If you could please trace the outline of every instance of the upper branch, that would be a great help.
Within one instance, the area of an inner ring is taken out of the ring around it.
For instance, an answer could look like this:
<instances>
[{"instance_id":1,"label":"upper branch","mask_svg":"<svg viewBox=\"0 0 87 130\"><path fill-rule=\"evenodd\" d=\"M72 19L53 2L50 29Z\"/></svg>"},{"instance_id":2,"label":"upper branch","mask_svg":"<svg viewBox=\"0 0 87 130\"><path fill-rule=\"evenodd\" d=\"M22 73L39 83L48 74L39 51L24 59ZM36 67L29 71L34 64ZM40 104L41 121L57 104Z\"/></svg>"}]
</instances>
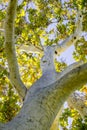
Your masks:
<instances>
[{"instance_id":1,"label":"upper branch","mask_svg":"<svg viewBox=\"0 0 87 130\"><path fill-rule=\"evenodd\" d=\"M34 46L32 43L31 45L27 46L29 45L23 45L20 47L19 48L19 49L27 52L28 53L38 53L42 54L43 53L43 49L42 51L41 47Z\"/></svg>"},{"instance_id":2,"label":"upper branch","mask_svg":"<svg viewBox=\"0 0 87 130\"><path fill-rule=\"evenodd\" d=\"M59 45L57 46L58 52L59 55L69 47L72 45L74 45L80 37L82 30L82 24L83 18L82 11L78 11L78 13L76 18L76 22L75 26L76 24L76 29L74 33L72 34L67 38Z\"/></svg>"},{"instance_id":3,"label":"upper branch","mask_svg":"<svg viewBox=\"0 0 87 130\"><path fill-rule=\"evenodd\" d=\"M21 97L24 98L26 93L26 89L27 90L23 83L22 82L20 78L18 65L16 57L15 45L14 40L14 25L16 12L17 4L17 0L10 0L9 3L7 10L7 13L5 23L5 50L7 58L8 65L10 73L10 78L13 85L13 87L14 85L16 89Z\"/></svg>"},{"instance_id":4,"label":"upper branch","mask_svg":"<svg viewBox=\"0 0 87 130\"><path fill-rule=\"evenodd\" d=\"M86 93L78 91L76 91L72 94L71 94L68 100L68 103L71 108L75 108L80 114L83 119L87 116L87 107L86 103L87 99Z\"/></svg>"}]
</instances>

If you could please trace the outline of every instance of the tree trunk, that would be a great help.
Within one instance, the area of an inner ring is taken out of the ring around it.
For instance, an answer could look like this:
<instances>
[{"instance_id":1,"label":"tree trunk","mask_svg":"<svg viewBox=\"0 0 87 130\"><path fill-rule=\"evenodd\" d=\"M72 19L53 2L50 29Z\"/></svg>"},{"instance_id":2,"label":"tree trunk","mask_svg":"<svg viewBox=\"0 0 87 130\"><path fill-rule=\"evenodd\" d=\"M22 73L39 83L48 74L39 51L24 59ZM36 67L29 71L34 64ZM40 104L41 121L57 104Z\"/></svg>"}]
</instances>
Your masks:
<instances>
[{"instance_id":1,"label":"tree trunk","mask_svg":"<svg viewBox=\"0 0 87 130\"><path fill-rule=\"evenodd\" d=\"M0 128L0 130L49 130L56 116L64 102L66 101L69 96L75 89L79 88L87 82L87 77L84 75L87 75L87 64L85 64L81 66L76 68L77 69L72 70L69 72L68 73L66 69L64 72L60 73L59 78L53 83L49 85L39 89L36 89L36 85L33 85L29 91L28 92L25 99L24 104L19 114L10 122L4 125ZM65 72L66 70L66 74ZM35 88L35 92L34 90Z\"/></svg>"}]
</instances>

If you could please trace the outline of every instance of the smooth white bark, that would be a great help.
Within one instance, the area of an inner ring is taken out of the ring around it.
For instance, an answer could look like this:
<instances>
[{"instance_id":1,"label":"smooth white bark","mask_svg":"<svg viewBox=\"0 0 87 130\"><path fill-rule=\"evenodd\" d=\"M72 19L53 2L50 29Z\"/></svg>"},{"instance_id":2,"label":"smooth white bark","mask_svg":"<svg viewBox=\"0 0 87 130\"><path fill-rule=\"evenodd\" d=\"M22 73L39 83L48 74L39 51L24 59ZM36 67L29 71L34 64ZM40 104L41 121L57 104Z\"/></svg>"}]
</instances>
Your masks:
<instances>
[{"instance_id":1,"label":"smooth white bark","mask_svg":"<svg viewBox=\"0 0 87 130\"><path fill-rule=\"evenodd\" d=\"M25 86L21 80L20 78L18 66L16 55L14 39L14 23L16 12L17 4L17 0L10 0L9 3L7 11L7 13L5 21L5 50L7 58L8 65L10 73L10 78L13 85L16 89L22 99L26 98L25 97L26 92L27 90Z\"/></svg>"},{"instance_id":2,"label":"smooth white bark","mask_svg":"<svg viewBox=\"0 0 87 130\"><path fill-rule=\"evenodd\" d=\"M21 111L15 119L14 119L9 123L2 129L0 130L24 130L22 129L29 130L49 130L52 123L55 118L56 115L65 101L66 101L70 94L76 89L82 87L87 81L87 77L84 75L87 75L87 64L85 64L81 66L76 68L77 69L73 69L69 71L67 71L65 70L64 72L60 73L60 75L57 80L53 83L52 83L47 86L42 87L44 83L44 82L39 83L39 80L38 80L36 84L34 84L28 92L25 99L23 107ZM39 84L39 87L38 85Z\"/></svg>"},{"instance_id":3,"label":"smooth white bark","mask_svg":"<svg viewBox=\"0 0 87 130\"><path fill-rule=\"evenodd\" d=\"M75 32L68 37L59 45L58 46L58 50L57 48L58 54L59 55L72 45L74 45L79 39L81 35L82 31L82 26L83 18L82 11L78 11L77 13L76 20L76 25L75 23L76 28Z\"/></svg>"},{"instance_id":4,"label":"smooth white bark","mask_svg":"<svg viewBox=\"0 0 87 130\"><path fill-rule=\"evenodd\" d=\"M28 53L40 53L41 54L42 53L43 55L43 49L42 51L41 47L34 46L33 44L31 45L23 45L19 47L19 49L24 51Z\"/></svg>"}]
</instances>

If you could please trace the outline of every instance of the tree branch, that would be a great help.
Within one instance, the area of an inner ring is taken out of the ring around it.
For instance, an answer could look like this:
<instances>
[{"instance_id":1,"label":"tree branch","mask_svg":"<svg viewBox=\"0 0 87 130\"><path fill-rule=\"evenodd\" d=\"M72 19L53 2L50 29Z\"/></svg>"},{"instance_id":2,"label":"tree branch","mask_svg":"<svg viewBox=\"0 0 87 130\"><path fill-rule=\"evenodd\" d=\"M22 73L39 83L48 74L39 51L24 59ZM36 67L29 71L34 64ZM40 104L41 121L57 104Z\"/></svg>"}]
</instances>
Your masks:
<instances>
[{"instance_id":1,"label":"tree branch","mask_svg":"<svg viewBox=\"0 0 87 130\"><path fill-rule=\"evenodd\" d=\"M83 119L87 116L87 107L86 103L87 99L87 95L85 93L77 91L76 91L72 94L71 94L68 100L68 103L71 108L74 108L79 112Z\"/></svg>"},{"instance_id":2,"label":"tree branch","mask_svg":"<svg viewBox=\"0 0 87 130\"><path fill-rule=\"evenodd\" d=\"M18 65L16 57L15 47L14 40L14 24L16 12L17 2L17 0L10 0L7 10L7 14L5 22L5 50L7 58L8 65L10 73L10 78L13 85L13 87L14 85L16 89L19 94L22 98L24 98L27 90L25 86L22 82L20 78L19 72Z\"/></svg>"},{"instance_id":3,"label":"tree branch","mask_svg":"<svg viewBox=\"0 0 87 130\"><path fill-rule=\"evenodd\" d=\"M23 45L19 47L19 49L24 51L28 53L41 53L39 54L43 53L43 51L40 47L34 46L32 43L31 45L27 46L29 45Z\"/></svg>"},{"instance_id":4,"label":"tree branch","mask_svg":"<svg viewBox=\"0 0 87 130\"><path fill-rule=\"evenodd\" d=\"M58 53L57 54L59 55L72 45L74 45L79 39L81 35L82 29L83 16L82 11L78 11L76 19L76 25L75 23L76 28L75 32L72 34L67 38L60 44L56 45L52 45L53 48L54 46L54 48ZM24 46L20 47L20 49L30 52L40 53L44 52L39 48L36 47L36 46L30 45L32 46L27 47L29 46Z\"/></svg>"},{"instance_id":5,"label":"tree branch","mask_svg":"<svg viewBox=\"0 0 87 130\"><path fill-rule=\"evenodd\" d=\"M72 34L61 43L60 45L56 46L58 51L59 56L62 52L63 52L69 47L72 45L73 45L79 40L82 30L82 26L83 18L82 11L78 11L78 13L76 19L76 29L74 33L75 34Z\"/></svg>"},{"instance_id":6,"label":"tree branch","mask_svg":"<svg viewBox=\"0 0 87 130\"><path fill-rule=\"evenodd\" d=\"M13 130L11 129L15 128L13 129L24 130L25 127L25 130L26 130L29 128L33 130L41 130L41 129L45 130L49 130L49 129L55 118L55 117L60 110L60 109L71 93L77 89L81 87L85 84L87 83L87 77L84 75L87 75L87 63L85 64L80 66L69 71L64 70L54 83L48 85L44 87L42 87L42 82L39 87L41 87L39 90L37 85L37 91L33 91L33 89L36 89L36 85L33 85L28 92L23 106L21 111L17 117L15 118L10 122L2 129L0 130ZM44 82L43 83L44 85ZM36 108L38 109L35 109ZM20 124L22 125L19 125Z\"/></svg>"},{"instance_id":7,"label":"tree branch","mask_svg":"<svg viewBox=\"0 0 87 130\"><path fill-rule=\"evenodd\" d=\"M87 115L87 105L86 104L87 100L87 96L84 92L76 91L74 93L70 95L67 101L70 108L72 109L72 108L77 110L83 119L85 119L85 118ZM59 117L61 116L62 112L62 110L65 108L61 108L61 109L57 115L52 125L50 130L55 130L53 129L58 130L59 126L60 126L59 121Z\"/></svg>"}]
</instances>

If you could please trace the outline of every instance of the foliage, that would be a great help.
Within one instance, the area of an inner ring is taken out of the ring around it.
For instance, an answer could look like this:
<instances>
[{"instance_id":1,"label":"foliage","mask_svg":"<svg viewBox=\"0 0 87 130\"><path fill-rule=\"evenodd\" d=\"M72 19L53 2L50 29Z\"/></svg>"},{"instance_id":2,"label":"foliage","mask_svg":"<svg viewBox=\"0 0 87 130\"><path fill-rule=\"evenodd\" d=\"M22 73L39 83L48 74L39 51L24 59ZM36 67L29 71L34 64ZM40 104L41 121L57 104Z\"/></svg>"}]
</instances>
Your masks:
<instances>
[{"instance_id":1,"label":"foliage","mask_svg":"<svg viewBox=\"0 0 87 130\"><path fill-rule=\"evenodd\" d=\"M3 122L7 122L11 120L12 120L13 117L17 114L20 109L22 105L22 103L19 99L19 96L18 95L12 87L7 78L2 74L3 76L2 80L0 80L0 121Z\"/></svg>"},{"instance_id":2,"label":"foliage","mask_svg":"<svg viewBox=\"0 0 87 130\"><path fill-rule=\"evenodd\" d=\"M86 130L87 128L87 118L86 116L84 121L79 114L75 109L71 109L71 110L68 108L64 109L64 110L60 118L60 124L64 130L69 130L67 129L74 130ZM69 121L70 119L72 123L70 125L70 121Z\"/></svg>"},{"instance_id":3,"label":"foliage","mask_svg":"<svg viewBox=\"0 0 87 130\"><path fill-rule=\"evenodd\" d=\"M87 42L83 36L79 41L78 39L78 43L77 41L75 48L76 49L74 53L73 54L75 59L78 60L83 60L85 63L87 60Z\"/></svg>"},{"instance_id":4,"label":"foliage","mask_svg":"<svg viewBox=\"0 0 87 130\"><path fill-rule=\"evenodd\" d=\"M20 47L23 45L33 45L38 47L40 46L40 42L44 45L48 45L57 44L62 40L63 40L72 33L73 33L76 27L75 26L75 20L78 9L83 9L84 5L87 9L86 3L87 4L86 0L76 0L78 1L72 0L65 0L61 2L58 0L35 0L29 1L26 0L19 2L17 9L17 14L15 22L15 42L17 53L17 58L18 60L21 77L24 83L26 84L27 88L29 88L36 80L40 78L41 74L40 64L40 60L42 56L42 54L29 53L20 51ZM11 120L18 112L19 111L22 104L15 90L14 90L6 77L6 72L4 71L0 71L0 121L5 122L7 122ZM65 109L60 119L60 122L61 126L65 129L69 129L66 127L68 124L68 117L74 118L73 119L72 125L70 129L72 130L83 129L85 130L87 128L87 124L85 120L83 124L83 121L79 115L75 110L71 110L67 109ZM84 36L76 43L75 47L75 51L73 54L75 60L81 60L86 61L87 59L87 42L86 37L85 39ZM4 46L4 35L2 31L0 31L0 64L6 67L7 69L6 55L5 57ZM1 0L0 3L0 28L2 28L3 29L6 12L6 8L8 3L8 0ZM55 62L55 66L57 71L61 71L66 67L66 63L61 63L56 60ZM84 13L83 30L86 34L87 28L87 13Z\"/></svg>"}]
</instances>

